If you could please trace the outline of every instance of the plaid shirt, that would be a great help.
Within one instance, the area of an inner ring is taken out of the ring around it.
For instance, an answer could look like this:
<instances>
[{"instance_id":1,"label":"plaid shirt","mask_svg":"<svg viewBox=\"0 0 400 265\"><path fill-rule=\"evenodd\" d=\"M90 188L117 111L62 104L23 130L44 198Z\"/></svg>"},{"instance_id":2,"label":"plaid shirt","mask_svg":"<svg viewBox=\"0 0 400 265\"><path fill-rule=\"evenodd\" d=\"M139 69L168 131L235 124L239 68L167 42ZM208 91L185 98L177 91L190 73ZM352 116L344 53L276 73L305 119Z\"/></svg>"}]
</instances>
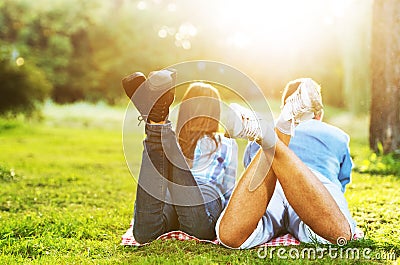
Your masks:
<instances>
[{"instance_id":1,"label":"plaid shirt","mask_svg":"<svg viewBox=\"0 0 400 265\"><path fill-rule=\"evenodd\" d=\"M238 161L238 151L237 144L234 139L228 138L218 134L216 137L218 144L217 149L215 143L211 138L206 136L199 140L195 149L194 154L193 166L192 166L191 171L195 179L199 184L208 182L214 184L221 198L223 206L226 206L235 185L237 165Z\"/></svg>"}]
</instances>

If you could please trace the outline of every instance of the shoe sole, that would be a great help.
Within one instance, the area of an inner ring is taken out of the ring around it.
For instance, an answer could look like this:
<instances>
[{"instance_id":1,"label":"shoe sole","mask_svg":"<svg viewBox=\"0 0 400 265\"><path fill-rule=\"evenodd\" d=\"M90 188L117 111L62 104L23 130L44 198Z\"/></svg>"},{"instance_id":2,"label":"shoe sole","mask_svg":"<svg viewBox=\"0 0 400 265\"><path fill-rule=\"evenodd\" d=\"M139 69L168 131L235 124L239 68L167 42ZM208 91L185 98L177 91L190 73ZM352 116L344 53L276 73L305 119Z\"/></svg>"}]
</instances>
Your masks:
<instances>
[{"instance_id":1,"label":"shoe sole","mask_svg":"<svg viewBox=\"0 0 400 265\"><path fill-rule=\"evenodd\" d=\"M143 73L139 72L135 72L135 73L129 75L122 79L122 85L124 89L127 96L131 99L133 95L137 89L141 85L146 81L146 77Z\"/></svg>"}]
</instances>

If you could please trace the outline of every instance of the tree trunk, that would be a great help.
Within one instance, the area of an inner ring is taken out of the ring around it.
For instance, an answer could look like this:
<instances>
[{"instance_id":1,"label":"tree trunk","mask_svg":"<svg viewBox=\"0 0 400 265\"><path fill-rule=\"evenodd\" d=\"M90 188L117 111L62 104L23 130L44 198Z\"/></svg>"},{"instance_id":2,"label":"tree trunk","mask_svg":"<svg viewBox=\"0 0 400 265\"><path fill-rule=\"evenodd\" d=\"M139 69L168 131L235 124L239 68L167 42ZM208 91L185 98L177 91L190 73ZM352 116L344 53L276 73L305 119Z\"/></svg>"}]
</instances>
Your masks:
<instances>
[{"instance_id":1,"label":"tree trunk","mask_svg":"<svg viewBox=\"0 0 400 265\"><path fill-rule=\"evenodd\" d=\"M372 71L372 94L371 109L370 132L370 146L374 151L378 151L379 142L381 143L385 154L396 150L400 148L400 106L399 102L400 98L400 1L396 0L375 0L373 12L372 47L371 69Z\"/></svg>"}]
</instances>

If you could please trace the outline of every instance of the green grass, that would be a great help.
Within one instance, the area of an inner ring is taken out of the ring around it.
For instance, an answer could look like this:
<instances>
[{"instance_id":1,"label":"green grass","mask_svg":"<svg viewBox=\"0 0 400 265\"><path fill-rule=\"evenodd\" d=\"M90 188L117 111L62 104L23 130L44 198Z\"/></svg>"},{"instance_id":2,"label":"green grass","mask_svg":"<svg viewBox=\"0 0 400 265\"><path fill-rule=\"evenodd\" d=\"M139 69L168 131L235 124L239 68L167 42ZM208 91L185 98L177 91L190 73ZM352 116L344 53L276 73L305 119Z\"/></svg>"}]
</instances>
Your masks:
<instances>
[{"instance_id":1,"label":"green grass","mask_svg":"<svg viewBox=\"0 0 400 265\"><path fill-rule=\"evenodd\" d=\"M271 262L279 264L310 264L319 263L328 264L381 263L385 260L331 259L328 255L323 259L282 260L277 257L264 259L258 259L257 249L236 251L217 246L192 242L158 241L141 248L120 246L120 237L128 227L132 213L136 185L126 165L122 145L122 125L125 108L113 108L101 105L76 104L62 107L47 103L44 113L42 122L29 121L19 118L11 121L0 119L0 264L55 264L165 264L185 263L190 264L263 264ZM400 257L400 231L399 202L400 176L384 174L355 173L346 193L350 208L357 222L366 234L366 239L351 243L349 247L368 248L372 250L371 256L395 254ZM366 141L368 125L367 117L354 117L347 113L333 109L327 109L327 119L347 131L352 137L352 154L356 163L361 163L370 157ZM132 157L132 172L136 175L140 162L143 134L143 125L132 133L132 142L137 148ZM300 251L308 246L302 245L291 251ZM246 143L239 141L241 151Z\"/></svg>"}]
</instances>

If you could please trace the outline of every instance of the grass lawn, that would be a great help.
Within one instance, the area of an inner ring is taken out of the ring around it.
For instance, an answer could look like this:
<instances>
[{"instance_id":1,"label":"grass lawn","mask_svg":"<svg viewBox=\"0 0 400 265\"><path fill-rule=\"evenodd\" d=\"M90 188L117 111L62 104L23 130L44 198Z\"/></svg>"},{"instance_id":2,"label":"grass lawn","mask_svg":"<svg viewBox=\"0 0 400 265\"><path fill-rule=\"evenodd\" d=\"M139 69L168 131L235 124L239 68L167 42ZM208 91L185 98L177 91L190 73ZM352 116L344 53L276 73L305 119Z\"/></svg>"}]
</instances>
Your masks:
<instances>
[{"instance_id":1,"label":"grass lawn","mask_svg":"<svg viewBox=\"0 0 400 265\"><path fill-rule=\"evenodd\" d=\"M126 165L122 145L122 125L125 109L113 108L102 105L90 105L81 103L62 107L49 104L45 107L43 120L39 122L17 119L12 121L0 120L0 264L57 264L159 264L163 263L212 264L263 264L268 263L321 264L378 264L388 262L398 263L400 255L400 177L388 174L365 174L354 172L352 182L348 187L346 194L352 214L366 235L366 239L351 243L343 249L358 248L373 259L361 259L331 258L328 254L322 259L315 258L295 260L290 257L310 246L304 245L294 248L284 248L294 254L286 259L277 257L262 259L258 258L257 249L236 251L213 245L190 242L160 241L141 248L120 246L120 237L128 227L132 214L136 184ZM368 121L366 117L354 117L344 112L328 109L327 117L330 122L346 130L352 138L351 149L356 165L364 163L370 155L367 146ZM137 174L141 156L143 133L143 124L132 133L132 140L137 149L131 156L133 174ZM239 141L241 151L246 143ZM396 255L397 261L388 261Z\"/></svg>"}]
</instances>

